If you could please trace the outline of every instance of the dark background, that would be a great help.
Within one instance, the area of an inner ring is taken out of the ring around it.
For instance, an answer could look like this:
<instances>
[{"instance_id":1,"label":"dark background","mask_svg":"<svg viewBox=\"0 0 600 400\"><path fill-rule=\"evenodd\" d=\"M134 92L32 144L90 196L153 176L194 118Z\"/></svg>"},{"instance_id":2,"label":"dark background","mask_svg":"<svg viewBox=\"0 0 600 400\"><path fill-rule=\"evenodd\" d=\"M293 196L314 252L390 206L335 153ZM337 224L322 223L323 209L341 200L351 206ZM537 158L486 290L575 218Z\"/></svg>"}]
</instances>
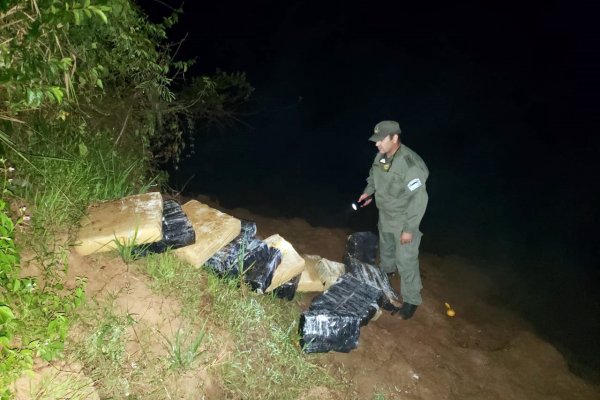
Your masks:
<instances>
[{"instance_id":1,"label":"dark background","mask_svg":"<svg viewBox=\"0 0 600 400\"><path fill-rule=\"evenodd\" d=\"M598 230L600 196L598 154L598 47L597 10L589 4L544 1L488 3L472 1L462 2L234 1L194 2L184 5L180 23L169 32L173 42L188 35L176 57L198 59L190 74L210 74L218 68L228 71L245 71L256 92L240 114L238 123L226 129L198 132L177 170L170 167L172 186L189 195L210 194L227 207L242 207L273 216L300 217L317 226L343 226L356 230L375 229L375 207L351 213L349 204L361 194L375 149L368 139L376 122L388 118L400 121L403 142L422 156L431 170L427 185L431 201L420 229L425 233L421 250L442 255L457 254L467 258L495 279L501 289L500 303L519 312L566 355L575 371L597 381L600 367L600 301L597 290L600 280ZM139 3L154 21L181 3L146 0Z\"/></svg>"}]
</instances>

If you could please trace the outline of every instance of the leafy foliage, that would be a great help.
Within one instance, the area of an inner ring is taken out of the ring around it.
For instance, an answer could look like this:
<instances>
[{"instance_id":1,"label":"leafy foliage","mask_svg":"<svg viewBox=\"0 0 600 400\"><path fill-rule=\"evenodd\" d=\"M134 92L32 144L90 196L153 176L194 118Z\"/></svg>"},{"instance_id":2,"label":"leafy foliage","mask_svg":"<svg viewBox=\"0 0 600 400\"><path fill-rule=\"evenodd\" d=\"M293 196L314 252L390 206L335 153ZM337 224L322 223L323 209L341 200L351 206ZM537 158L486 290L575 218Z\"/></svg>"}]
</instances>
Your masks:
<instances>
[{"instance_id":1,"label":"leafy foliage","mask_svg":"<svg viewBox=\"0 0 600 400\"><path fill-rule=\"evenodd\" d=\"M50 269L42 281L32 277L20 277L19 256L14 241L15 225L7 213L5 200L0 198L0 396L7 396L7 386L25 370L31 370L34 356L49 361L54 359L62 352L69 324L69 313L84 300L84 282L78 281L77 287L66 291L61 280L55 273L55 268ZM61 263L56 254L49 262ZM4 163L0 169L5 172L8 168ZM23 222L20 217L18 223Z\"/></svg>"},{"instance_id":2,"label":"leafy foliage","mask_svg":"<svg viewBox=\"0 0 600 400\"><path fill-rule=\"evenodd\" d=\"M56 230L71 226L80 216L90 201L114 198L147 190L153 166L177 158L184 145L184 130L190 130L197 123L219 123L235 117L232 110L249 96L252 90L242 74L217 73L214 77L202 77L192 81L178 97L173 89L193 62L173 61L165 31L177 21L180 9L159 24L151 23L131 0L0 0L0 157L4 157L0 166L0 320L0 399L8 396L6 386L24 371L30 370L35 356L51 361L61 354L73 311L84 299L84 281L77 281L74 287L65 287L66 251L56 241ZM26 229L42 273L39 278L21 277L18 252L14 244L14 229ZM29 206L32 215L21 213L12 220L6 208L11 191ZM196 353L198 344L192 346L192 354ZM10 168L5 159L10 157Z\"/></svg>"},{"instance_id":3,"label":"leafy foliage","mask_svg":"<svg viewBox=\"0 0 600 400\"><path fill-rule=\"evenodd\" d=\"M202 77L182 86L187 88L178 101L172 89L173 82L181 79L193 61L173 61L167 41L166 29L176 23L180 9L159 24L152 24L131 0L0 0L0 86L0 123L0 142L9 148L31 149L30 142L47 130L59 130L63 139L84 142L91 132L104 131L123 152L133 144L144 161L156 164L177 157L183 146L183 129L194 121L209 122L231 118L231 111L240 101L244 101L252 91L243 74L218 73L213 77ZM46 129L38 129L41 123Z\"/></svg>"},{"instance_id":4,"label":"leafy foliage","mask_svg":"<svg viewBox=\"0 0 600 400\"><path fill-rule=\"evenodd\" d=\"M0 3L0 20L3 24L0 65L2 69L0 80L5 89L2 98L5 109L1 117L7 119L18 118L20 113L34 109L61 111L53 107L47 107L52 104L67 105L75 100L76 87L90 84L102 87L100 73L104 70L101 65L85 65L86 57L80 42L70 40L70 31L79 30L83 23L89 22L88 26L97 26L97 21L106 25L107 19L106 13L112 10L110 6L98 4L94 5L87 0L81 2L57 0L27 1L12 0ZM83 68L77 72L81 78L77 82L73 79L78 66L83 63Z\"/></svg>"}]
</instances>

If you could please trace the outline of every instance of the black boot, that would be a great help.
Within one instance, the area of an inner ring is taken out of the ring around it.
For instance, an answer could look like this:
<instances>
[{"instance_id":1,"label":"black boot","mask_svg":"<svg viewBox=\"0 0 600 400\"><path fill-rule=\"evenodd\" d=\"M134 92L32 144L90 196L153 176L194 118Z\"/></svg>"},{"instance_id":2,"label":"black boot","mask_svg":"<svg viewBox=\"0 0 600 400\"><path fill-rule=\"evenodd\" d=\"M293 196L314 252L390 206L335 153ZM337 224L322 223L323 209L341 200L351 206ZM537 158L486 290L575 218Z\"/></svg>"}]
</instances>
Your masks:
<instances>
[{"instance_id":1,"label":"black boot","mask_svg":"<svg viewBox=\"0 0 600 400\"><path fill-rule=\"evenodd\" d=\"M411 318L414 314L418 306L408 303L404 302L401 307L396 310L392 312L392 314L396 314L397 313L402 319L406 320Z\"/></svg>"}]
</instances>

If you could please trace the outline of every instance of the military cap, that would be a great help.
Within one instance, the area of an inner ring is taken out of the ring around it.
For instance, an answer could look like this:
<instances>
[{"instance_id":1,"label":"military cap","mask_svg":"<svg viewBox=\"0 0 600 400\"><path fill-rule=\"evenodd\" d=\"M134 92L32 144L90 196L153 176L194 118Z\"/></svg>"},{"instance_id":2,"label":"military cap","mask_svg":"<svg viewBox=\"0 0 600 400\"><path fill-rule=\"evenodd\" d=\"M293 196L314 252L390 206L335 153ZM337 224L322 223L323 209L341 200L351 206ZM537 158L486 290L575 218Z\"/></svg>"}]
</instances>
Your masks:
<instances>
[{"instance_id":1,"label":"military cap","mask_svg":"<svg viewBox=\"0 0 600 400\"><path fill-rule=\"evenodd\" d=\"M401 130L398 122L394 121L390 121L386 120L387 121L382 121L375 125L374 130L374 134L368 139L371 141L376 142L384 139L386 136L394 134L400 134Z\"/></svg>"}]
</instances>

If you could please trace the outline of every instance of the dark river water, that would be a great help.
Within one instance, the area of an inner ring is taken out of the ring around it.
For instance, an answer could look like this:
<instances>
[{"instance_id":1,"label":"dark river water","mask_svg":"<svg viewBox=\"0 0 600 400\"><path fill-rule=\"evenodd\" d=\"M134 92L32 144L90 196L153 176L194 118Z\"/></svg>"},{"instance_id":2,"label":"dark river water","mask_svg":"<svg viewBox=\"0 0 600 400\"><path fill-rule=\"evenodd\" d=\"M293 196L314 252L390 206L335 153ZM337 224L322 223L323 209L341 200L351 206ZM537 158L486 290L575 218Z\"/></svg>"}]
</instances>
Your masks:
<instances>
[{"instance_id":1,"label":"dark river water","mask_svg":"<svg viewBox=\"0 0 600 400\"><path fill-rule=\"evenodd\" d=\"M598 109L597 49L600 44L597 22L586 11L566 2L438 2L428 3L382 2L378 4L298 1L224 2L186 4L179 24L169 32L174 41L186 37L176 57L198 59L189 74L213 73L216 67L229 71L245 71L255 90L250 102L237 112L238 121L224 130L200 129L192 134L178 170L171 170L171 186L190 195L197 193L213 195L226 207L244 207L267 215L302 218L317 226L343 226L353 230L375 229L377 215L373 207L354 214L348 207L361 193L375 149L368 139L376 122L389 118L401 122L403 142L421 155L431 170L427 185L430 201L421 229L425 234L421 250L442 255L457 254L468 258L498 283L506 306L518 312L567 355L574 369L589 376L600 370L599 236ZM167 12L161 7L172 1L140 1L155 19Z\"/></svg>"}]
</instances>

